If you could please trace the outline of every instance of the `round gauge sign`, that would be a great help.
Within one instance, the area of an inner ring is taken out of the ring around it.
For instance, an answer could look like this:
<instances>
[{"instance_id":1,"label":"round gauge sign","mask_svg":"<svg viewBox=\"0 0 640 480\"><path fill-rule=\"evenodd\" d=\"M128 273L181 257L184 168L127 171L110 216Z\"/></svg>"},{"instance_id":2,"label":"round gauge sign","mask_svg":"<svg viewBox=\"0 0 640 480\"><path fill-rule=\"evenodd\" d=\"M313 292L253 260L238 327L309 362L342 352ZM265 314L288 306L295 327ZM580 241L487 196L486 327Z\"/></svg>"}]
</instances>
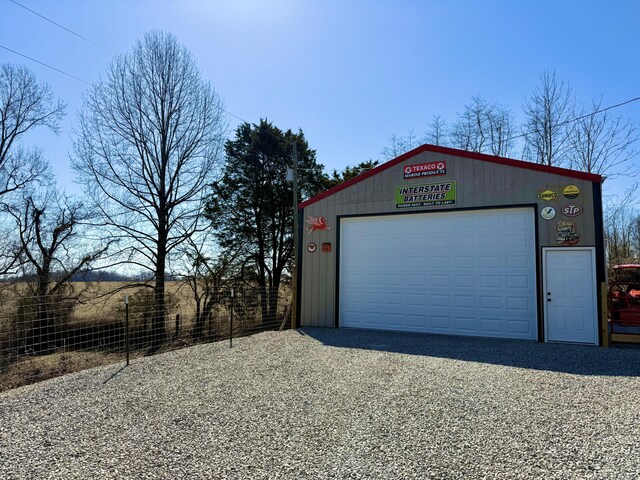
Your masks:
<instances>
[{"instance_id":1,"label":"round gauge sign","mask_svg":"<svg viewBox=\"0 0 640 480\"><path fill-rule=\"evenodd\" d=\"M567 185L563 190L563 192L564 196L568 199L574 199L578 197L580 193L580 191L578 187L574 185Z\"/></svg>"},{"instance_id":2,"label":"round gauge sign","mask_svg":"<svg viewBox=\"0 0 640 480\"><path fill-rule=\"evenodd\" d=\"M312 242L307 245L307 248L308 252L313 253L317 250L317 246L316 244Z\"/></svg>"},{"instance_id":3,"label":"round gauge sign","mask_svg":"<svg viewBox=\"0 0 640 480\"><path fill-rule=\"evenodd\" d=\"M546 220L550 220L554 218L556 214L555 208L548 206L542 209L540 214L542 218Z\"/></svg>"}]
</instances>

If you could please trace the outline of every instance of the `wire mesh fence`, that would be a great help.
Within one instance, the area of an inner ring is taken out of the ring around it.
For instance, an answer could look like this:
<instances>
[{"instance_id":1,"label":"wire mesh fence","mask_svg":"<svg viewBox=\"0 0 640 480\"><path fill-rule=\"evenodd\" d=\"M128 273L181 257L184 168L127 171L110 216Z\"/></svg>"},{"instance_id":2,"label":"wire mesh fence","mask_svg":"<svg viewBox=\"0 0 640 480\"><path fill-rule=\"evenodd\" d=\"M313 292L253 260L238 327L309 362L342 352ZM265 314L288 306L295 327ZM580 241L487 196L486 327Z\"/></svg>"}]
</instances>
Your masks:
<instances>
[{"instance_id":1,"label":"wire mesh fence","mask_svg":"<svg viewBox=\"0 0 640 480\"><path fill-rule=\"evenodd\" d=\"M118 285L119 294L86 291L81 294L62 292L52 295L22 295L14 290L0 293L0 391L90 367L122 361L137 357L189 346L198 343L228 340L231 346L234 338L270 330L291 328L291 292L286 288L273 289L247 286L201 290L196 291L176 282L168 286L164 296L157 295L152 288L128 288Z\"/></svg>"}]
</instances>

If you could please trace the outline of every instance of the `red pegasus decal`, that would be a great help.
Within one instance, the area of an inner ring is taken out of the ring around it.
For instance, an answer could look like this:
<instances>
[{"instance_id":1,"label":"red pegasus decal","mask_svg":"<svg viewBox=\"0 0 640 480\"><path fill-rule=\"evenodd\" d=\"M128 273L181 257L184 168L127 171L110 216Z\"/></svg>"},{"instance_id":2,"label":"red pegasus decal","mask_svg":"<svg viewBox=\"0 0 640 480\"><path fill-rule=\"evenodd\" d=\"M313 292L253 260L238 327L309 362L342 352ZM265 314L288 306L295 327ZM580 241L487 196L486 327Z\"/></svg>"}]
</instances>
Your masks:
<instances>
[{"instance_id":1,"label":"red pegasus decal","mask_svg":"<svg viewBox=\"0 0 640 480\"><path fill-rule=\"evenodd\" d=\"M316 230L321 231L333 231L332 227L328 226L327 223L326 218L321 216L319 217L315 217L308 215L304 222L308 224L306 228L309 234Z\"/></svg>"}]
</instances>

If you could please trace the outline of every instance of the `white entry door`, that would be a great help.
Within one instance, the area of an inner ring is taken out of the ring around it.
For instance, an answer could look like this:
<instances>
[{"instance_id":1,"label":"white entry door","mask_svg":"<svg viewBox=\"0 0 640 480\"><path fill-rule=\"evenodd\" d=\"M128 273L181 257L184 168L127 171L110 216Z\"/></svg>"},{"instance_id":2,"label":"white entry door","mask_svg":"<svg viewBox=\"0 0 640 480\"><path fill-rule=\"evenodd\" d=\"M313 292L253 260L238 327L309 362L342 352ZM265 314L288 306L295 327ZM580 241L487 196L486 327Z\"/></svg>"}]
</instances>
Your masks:
<instances>
[{"instance_id":1,"label":"white entry door","mask_svg":"<svg viewBox=\"0 0 640 480\"><path fill-rule=\"evenodd\" d=\"M544 291L546 340L550 341L593 344L597 344L597 312L595 266L595 250L591 248L579 248L554 248L544 249Z\"/></svg>"}]
</instances>

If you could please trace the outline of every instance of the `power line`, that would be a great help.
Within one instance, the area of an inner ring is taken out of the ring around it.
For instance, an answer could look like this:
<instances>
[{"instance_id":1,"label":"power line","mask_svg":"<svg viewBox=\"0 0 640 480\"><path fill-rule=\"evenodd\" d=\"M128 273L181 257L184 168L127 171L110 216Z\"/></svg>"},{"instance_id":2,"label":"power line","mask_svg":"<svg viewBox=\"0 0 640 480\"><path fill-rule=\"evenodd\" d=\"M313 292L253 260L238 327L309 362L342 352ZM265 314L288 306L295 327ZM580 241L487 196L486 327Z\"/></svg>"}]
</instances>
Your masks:
<instances>
[{"instance_id":1,"label":"power line","mask_svg":"<svg viewBox=\"0 0 640 480\"><path fill-rule=\"evenodd\" d=\"M34 62L44 66L48 68L63 74L91 86L91 83L85 80L74 75L52 66L48 64L26 55L10 48L0 44L0 48L2 48L15 54ZM223 111L229 115L234 117L246 123L251 123L243 118L233 113L223 109Z\"/></svg>"},{"instance_id":2,"label":"power line","mask_svg":"<svg viewBox=\"0 0 640 480\"><path fill-rule=\"evenodd\" d=\"M223 111L229 115L234 117L246 123L250 124L250 122L239 116L232 113L228 111L223 109Z\"/></svg>"},{"instance_id":3,"label":"power line","mask_svg":"<svg viewBox=\"0 0 640 480\"><path fill-rule=\"evenodd\" d=\"M600 109L594 111L577 117L566 120L555 125L554 127L560 127L600 113L632 103L636 101L640 100L640 96L638 96L622 102ZM529 131L509 138L504 141L506 142L511 141L519 138L523 138L530 134L534 133L536 132ZM495 142L491 143L492 146Z\"/></svg>"},{"instance_id":4,"label":"power line","mask_svg":"<svg viewBox=\"0 0 640 480\"><path fill-rule=\"evenodd\" d=\"M39 13L14 0L9 0L13 3L64 30L92 45L108 53L113 56L116 54L95 42L83 36ZM90 83L50 66L12 50L5 47L2 47L17 54L55 70L59 72L77 79L88 84ZM233 113L223 109L223 111L229 115L238 119L246 123L250 123L247 120Z\"/></svg>"},{"instance_id":5,"label":"power line","mask_svg":"<svg viewBox=\"0 0 640 480\"><path fill-rule=\"evenodd\" d=\"M10 0L11 2L51 23L60 28L68 32L90 44L108 53L115 57L115 53L102 46L62 25L39 13L14 0ZM88 84L90 83L79 78L67 73L20 53L6 47L2 47L16 54L52 69ZM222 110L227 114L236 118L246 123L250 123L243 118L226 110Z\"/></svg>"},{"instance_id":6,"label":"power line","mask_svg":"<svg viewBox=\"0 0 640 480\"><path fill-rule=\"evenodd\" d=\"M67 72L40 61L21 53L7 47L1 44L0 43L0 47L15 54L27 59L44 66L48 68L63 74L74 79L84 83L91 86L91 83L85 80Z\"/></svg>"},{"instance_id":7,"label":"power line","mask_svg":"<svg viewBox=\"0 0 640 480\"><path fill-rule=\"evenodd\" d=\"M81 35L62 25L41 14L37 12L14 0L10 0L11 2L41 18L53 24L92 45L112 55L115 55L115 53Z\"/></svg>"},{"instance_id":8,"label":"power line","mask_svg":"<svg viewBox=\"0 0 640 480\"><path fill-rule=\"evenodd\" d=\"M617 104L612 105L581 116L573 119L568 120L557 125L562 126L565 124L580 120L581 119L586 118L593 115L607 111L611 109L620 107L633 102L640 100L640 96L622 102Z\"/></svg>"},{"instance_id":9,"label":"power line","mask_svg":"<svg viewBox=\"0 0 640 480\"><path fill-rule=\"evenodd\" d=\"M95 42L83 36L60 24L14 0L9 0L13 3L64 30L98 48L114 56L115 54L106 48ZM90 83L82 79L42 62L20 53L16 51L0 45L3 48L23 57L47 67L64 74L89 85ZM224 112L233 117L241 121L249 124L250 122L243 118L227 110L223 109Z\"/></svg>"},{"instance_id":10,"label":"power line","mask_svg":"<svg viewBox=\"0 0 640 480\"><path fill-rule=\"evenodd\" d=\"M553 126L554 128L559 127L602 113L640 100L640 96L638 96L600 109L584 114L580 116L568 119ZM486 143L489 148L501 142L507 143L520 138L526 138L528 135L536 133L533 131L528 131L523 133L511 136L501 141L499 140ZM482 152L478 151L477 153L485 153L487 152ZM411 147L408 151L416 147ZM471 149L466 151L472 151Z\"/></svg>"}]
</instances>

